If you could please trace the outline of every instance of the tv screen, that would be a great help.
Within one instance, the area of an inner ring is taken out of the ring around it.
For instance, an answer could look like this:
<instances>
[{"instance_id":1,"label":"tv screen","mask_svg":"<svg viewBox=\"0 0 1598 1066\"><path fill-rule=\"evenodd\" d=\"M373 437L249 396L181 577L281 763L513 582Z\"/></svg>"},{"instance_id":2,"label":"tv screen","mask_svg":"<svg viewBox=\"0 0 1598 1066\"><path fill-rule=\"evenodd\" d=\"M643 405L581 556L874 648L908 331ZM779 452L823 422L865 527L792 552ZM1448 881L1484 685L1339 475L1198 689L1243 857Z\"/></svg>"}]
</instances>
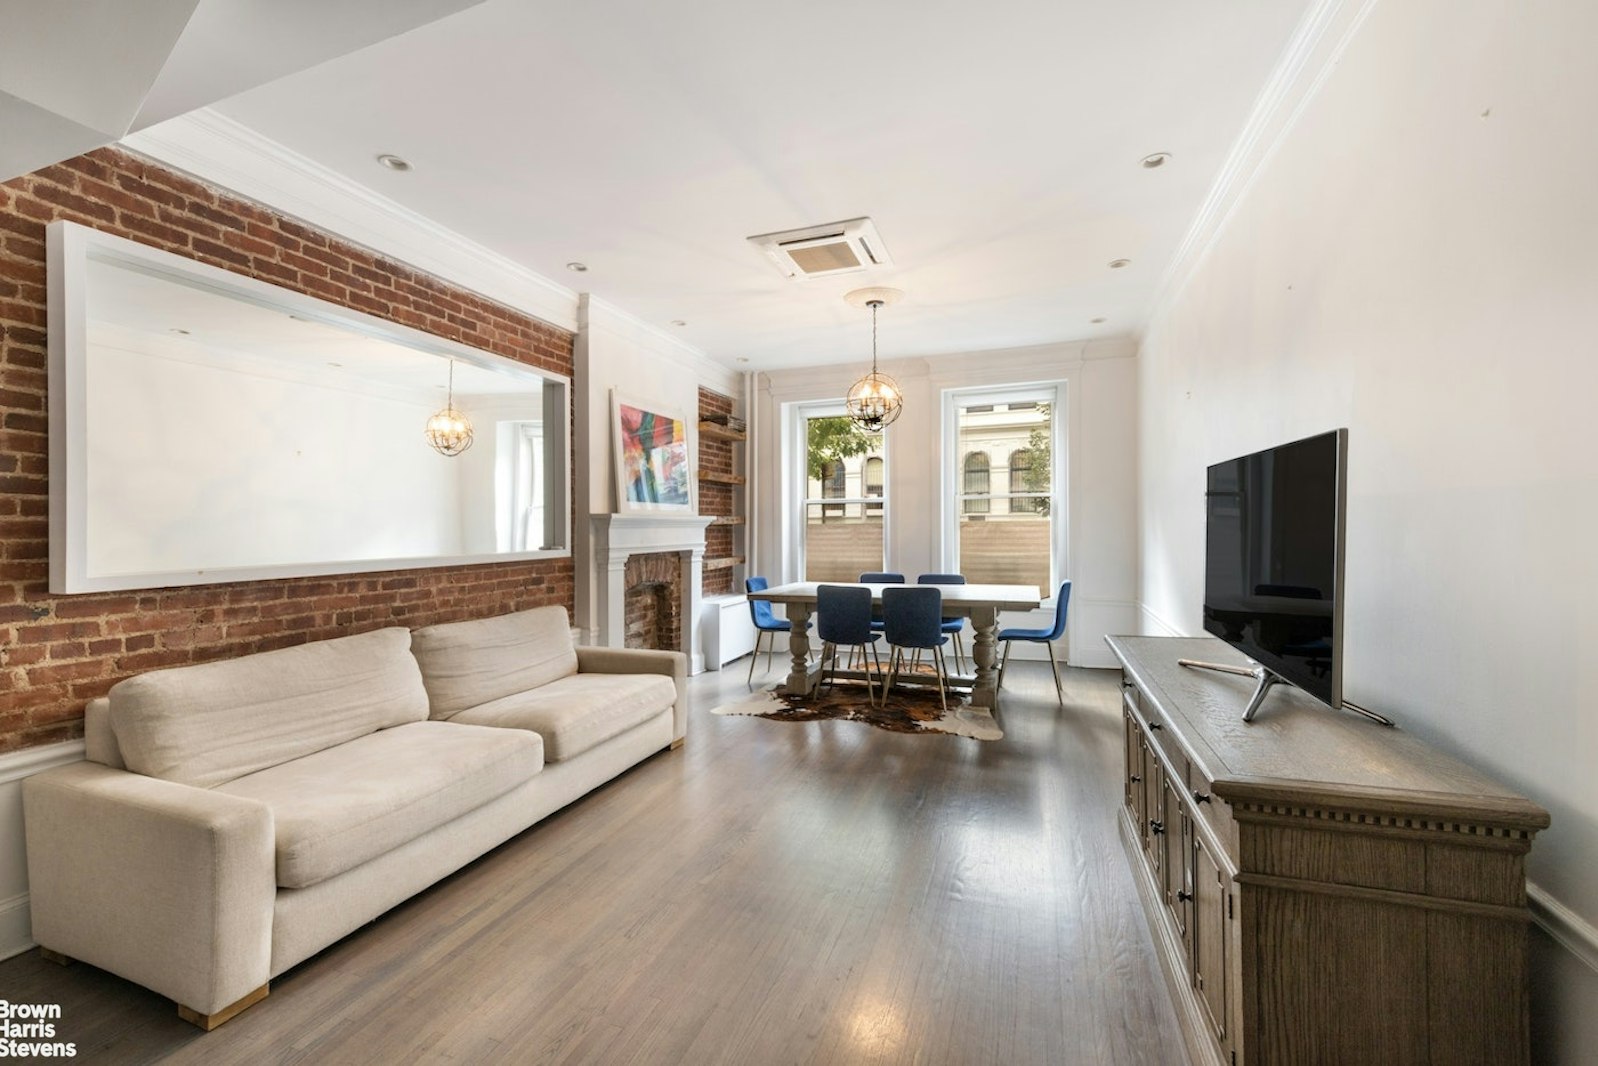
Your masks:
<instances>
[{"instance_id":1,"label":"tv screen","mask_svg":"<svg viewBox=\"0 0 1598 1066\"><path fill-rule=\"evenodd\" d=\"M1346 430L1338 430L1210 466L1207 481L1206 583L1203 615L1205 630L1235 647L1273 673L1335 708L1342 705L1340 584L1342 580Z\"/></svg>"}]
</instances>

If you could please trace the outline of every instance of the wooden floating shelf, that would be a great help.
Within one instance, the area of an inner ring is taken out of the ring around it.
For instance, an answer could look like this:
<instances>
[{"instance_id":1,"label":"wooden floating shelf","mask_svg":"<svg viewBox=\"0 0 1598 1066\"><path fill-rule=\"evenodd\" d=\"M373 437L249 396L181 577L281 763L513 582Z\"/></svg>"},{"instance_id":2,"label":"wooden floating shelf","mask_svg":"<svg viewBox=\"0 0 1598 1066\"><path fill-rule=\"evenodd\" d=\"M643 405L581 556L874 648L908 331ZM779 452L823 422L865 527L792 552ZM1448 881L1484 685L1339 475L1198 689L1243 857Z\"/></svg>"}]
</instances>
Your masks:
<instances>
[{"instance_id":1,"label":"wooden floating shelf","mask_svg":"<svg viewBox=\"0 0 1598 1066\"><path fill-rule=\"evenodd\" d=\"M743 564L745 560L743 556L732 556L719 558L708 558L703 561L702 568L707 571L732 568Z\"/></svg>"},{"instance_id":2,"label":"wooden floating shelf","mask_svg":"<svg viewBox=\"0 0 1598 1066\"><path fill-rule=\"evenodd\" d=\"M736 430L717 423L701 421L698 425L700 435L707 438L731 442L743 442L747 440L747 432Z\"/></svg>"},{"instance_id":3,"label":"wooden floating shelf","mask_svg":"<svg viewBox=\"0 0 1598 1066\"><path fill-rule=\"evenodd\" d=\"M710 525L711 527L726 526L743 526L746 522L745 516L719 516L714 518Z\"/></svg>"},{"instance_id":4,"label":"wooden floating shelf","mask_svg":"<svg viewBox=\"0 0 1598 1066\"><path fill-rule=\"evenodd\" d=\"M723 474L702 470L698 472L699 481L707 483L735 486L741 486L746 484L746 477L738 475Z\"/></svg>"}]
</instances>

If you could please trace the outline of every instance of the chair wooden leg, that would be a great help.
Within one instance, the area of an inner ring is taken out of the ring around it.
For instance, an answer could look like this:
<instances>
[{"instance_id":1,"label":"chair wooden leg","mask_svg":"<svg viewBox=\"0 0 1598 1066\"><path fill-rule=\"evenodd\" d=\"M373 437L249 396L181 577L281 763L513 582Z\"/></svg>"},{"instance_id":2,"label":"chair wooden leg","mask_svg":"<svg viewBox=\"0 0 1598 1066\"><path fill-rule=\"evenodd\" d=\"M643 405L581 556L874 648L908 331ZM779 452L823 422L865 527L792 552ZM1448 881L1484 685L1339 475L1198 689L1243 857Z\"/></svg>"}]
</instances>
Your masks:
<instances>
[{"instance_id":1,"label":"chair wooden leg","mask_svg":"<svg viewBox=\"0 0 1598 1066\"><path fill-rule=\"evenodd\" d=\"M885 707L887 702L886 675L883 670L879 651L874 641L870 647L872 659L875 663L875 671L879 682L883 687L881 706Z\"/></svg>"},{"instance_id":2,"label":"chair wooden leg","mask_svg":"<svg viewBox=\"0 0 1598 1066\"><path fill-rule=\"evenodd\" d=\"M752 679L755 668L760 652L762 640L767 636L766 631L762 630L757 630L757 637L754 649L751 655L751 661L746 685L752 686Z\"/></svg>"},{"instance_id":3,"label":"chair wooden leg","mask_svg":"<svg viewBox=\"0 0 1598 1066\"><path fill-rule=\"evenodd\" d=\"M191 1023L208 1032L230 1020L249 1007L267 998L269 991L269 983L263 985L230 1004L211 1014L204 1014L181 1004L177 1004L177 1011L180 1018Z\"/></svg>"},{"instance_id":4,"label":"chair wooden leg","mask_svg":"<svg viewBox=\"0 0 1598 1066\"><path fill-rule=\"evenodd\" d=\"M768 658L767 667L767 674L771 672L774 662L774 652L776 644L776 633L773 632L768 635L767 648L767 654Z\"/></svg>"},{"instance_id":5,"label":"chair wooden leg","mask_svg":"<svg viewBox=\"0 0 1598 1066\"><path fill-rule=\"evenodd\" d=\"M1005 672L1013 643L1013 641L1006 641L1004 651L996 684L996 688L1002 688Z\"/></svg>"},{"instance_id":6,"label":"chair wooden leg","mask_svg":"<svg viewBox=\"0 0 1598 1066\"><path fill-rule=\"evenodd\" d=\"M1048 652L1059 702L1062 707L1064 706L1063 689L1052 641L1044 641Z\"/></svg>"},{"instance_id":7,"label":"chair wooden leg","mask_svg":"<svg viewBox=\"0 0 1598 1066\"><path fill-rule=\"evenodd\" d=\"M948 710L945 683L946 672L944 660L940 654L934 657L934 665L937 677L940 699L941 711L946 715Z\"/></svg>"},{"instance_id":8,"label":"chair wooden leg","mask_svg":"<svg viewBox=\"0 0 1598 1066\"><path fill-rule=\"evenodd\" d=\"M963 640L961 631L953 634L957 668L961 675L966 674L965 655L963 647Z\"/></svg>"}]
</instances>

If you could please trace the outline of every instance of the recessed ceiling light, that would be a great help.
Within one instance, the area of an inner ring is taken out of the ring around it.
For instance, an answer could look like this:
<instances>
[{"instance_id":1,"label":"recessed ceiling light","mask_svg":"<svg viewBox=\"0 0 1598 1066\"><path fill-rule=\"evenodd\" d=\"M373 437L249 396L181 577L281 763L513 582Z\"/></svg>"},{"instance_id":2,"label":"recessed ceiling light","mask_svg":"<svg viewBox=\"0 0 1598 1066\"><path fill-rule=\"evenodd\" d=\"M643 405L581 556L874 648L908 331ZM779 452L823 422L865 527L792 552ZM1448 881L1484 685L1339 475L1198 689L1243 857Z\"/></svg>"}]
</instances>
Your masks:
<instances>
[{"instance_id":1,"label":"recessed ceiling light","mask_svg":"<svg viewBox=\"0 0 1598 1066\"><path fill-rule=\"evenodd\" d=\"M1121 269L1130 265L1131 259L1119 258L1113 260L1108 263L1109 269Z\"/></svg>"},{"instance_id":2,"label":"recessed ceiling light","mask_svg":"<svg viewBox=\"0 0 1598 1066\"><path fill-rule=\"evenodd\" d=\"M685 327L688 323L682 319L671 320L670 324L676 327Z\"/></svg>"},{"instance_id":3,"label":"recessed ceiling light","mask_svg":"<svg viewBox=\"0 0 1598 1066\"><path fill-rule=\"evenodd\" d=\"M169 332L174 334L186 336L190 335L190 330L174 327L169 328Z\"/></svg>"},{"instance_id":4,"label":"recessed ceiling light","mask_svg":"<svg viewBox=\"0 0 1598 1066\"><path fill-rule=\"evenodd\" d=\"M565 263L566 268L571 271L580 273L588 271L588 266L582 262L576 261Z\"/></svg>"},{"instance_id":5,"label":"recessed ceiling light","mask_svg":"<svg viewBox=\"0 0 1598 1066\"><path fill-rule=\"evenodd\" d=\"M1101 324L1105 323L1107 319L1103 316L1093 317L1090 321L1093 324Z\"/></svg>"},{"instance_id":6,"label":"recessed ceiling light","mask_svg":"<svg viewBox=\"0 0 1598 1066\"><path fill-rule=\"evenodd\" d=\"M378 163L388 169L398 172L406 172L412 170L412 164L403 158L393 154L383 153L376 157Z\"/></svg>"},{"instance_id":7,"label":"recessed ceiling light","mask_svg":"<svg viewBox=\"0 0 1598 1066\"><path fill-rule=\"evenodd\" d=\"M747 364L749 361L748 357L736 357L735 361L740 364Z\"/></svg>"},{"instance_id":8,"label":"recessed ceiling light","mask_svg":"<svg viewBox=\"0 0 1598 1066\"><path fill-rule=\"evenodd\" d=\"M328 361L326 364L327 366L335 368L342 368L342 363L332 361Z\"/></svg>"},{"instance_id":9,"label":"recessed ceiling light","mask_svg":"<svg viewBox=\"0 0 1598 1066\"><path fill-rule=\"evenodd\" d=\"M1148 169L1155 169L1161 167L1171 159L1170 153L1163 152L1159 152L1144 157L1141 161L1141 167Z\"/></svg>"}]
</instances>

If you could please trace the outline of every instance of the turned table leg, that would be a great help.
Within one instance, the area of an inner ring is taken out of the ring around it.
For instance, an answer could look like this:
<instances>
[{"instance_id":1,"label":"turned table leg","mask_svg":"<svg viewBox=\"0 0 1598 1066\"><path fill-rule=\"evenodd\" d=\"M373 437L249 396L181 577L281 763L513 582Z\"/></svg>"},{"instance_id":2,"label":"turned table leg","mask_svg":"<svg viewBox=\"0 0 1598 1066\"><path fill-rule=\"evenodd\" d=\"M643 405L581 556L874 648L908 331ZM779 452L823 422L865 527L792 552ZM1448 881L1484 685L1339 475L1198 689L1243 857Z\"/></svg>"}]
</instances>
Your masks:
<instances>
[{"instance_id":1,"label":"turned table leg","mask_svg":"<svg viewBox=\"0 0 1598 1066\"><path fill-rule=\"evenodd\" d=\"M808 625L811 614L811 604L804 602L790 602L785 605L786 617L790 624L789 648L791 656L791 669L783 690L789 694L805 694L809 692L810 676Z\"/></svg>"},{"instance_id":2,"label":"turned table leg","mask_svg":"<svg viewBox=\"0 0 1598 1066\"><path fill-rule=\"evenodd\" d=\"M972 659L975 665L975 679L971 695L972 706L994 711L997 707L997 643L996 638L998 610L992 607L973 607L970 616L974 632Z\"/></svg>"}]
</instances>

